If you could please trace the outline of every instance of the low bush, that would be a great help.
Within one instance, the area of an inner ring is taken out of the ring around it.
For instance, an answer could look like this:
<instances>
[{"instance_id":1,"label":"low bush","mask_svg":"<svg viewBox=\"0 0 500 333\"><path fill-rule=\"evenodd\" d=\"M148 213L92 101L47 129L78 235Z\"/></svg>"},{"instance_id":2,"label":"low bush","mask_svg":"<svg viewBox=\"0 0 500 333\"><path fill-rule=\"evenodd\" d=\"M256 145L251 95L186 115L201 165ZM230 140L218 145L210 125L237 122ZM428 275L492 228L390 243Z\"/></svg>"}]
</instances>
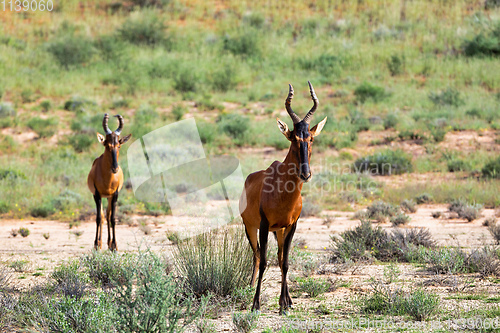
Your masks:
<instances>
[{"instance_id":1,"label":"low bush","mask_svg":"<svg viewBox=\"0 0 500 333\"><path fill-rule=\"evenodd\" d=\"M182 119L184 115L187 111L187 108L182 105L178 104L172 108L172 114L174 117L176 121L178 121Z\"/></svg>"},{"instance_id":2,"label":"low bush","mask_svg":"<svg viewBox=\"0 0 500 333\"><path fill-rule=\"evenodd\" d=\"M311 277L303 278L298 277L296 280L298 286L297 289L299 292L303 292L307 293L310 297L314 298L325 293L330 289L331 283L323 279L315 279Z\"/></svg>"},{"instance_id":3,"label":"low bush","mask_svg":"<svg viewBox=\"0 0 500 333\"><path fill-rule=\"evenodd\" d=\"M202 299L202 305L196 309L194 305L194 299L167 271L164 260L150 252L144 252L133 258L129 258L127 269L122 271L123 275L117 280L113 280L116 287L113 291L115 311L115 320L116 329L120 332L176 332L183 329L199 317L206 301Z\"/></svg>"},{"instance_id":4,"label":"low bush","mask_svg":"<svg viewBox=\"0 0 500 333\"><path fill-rule=\"evenodd\" d=\"M49 216L54 214L56 210L55 209L51 203L44 203L39 206L38 206L31 208L30 212L31 216L36 217L40 217L45 218Z\"/></svg>"},{"instance_id":5,"label":"low bush","mask_svg":"<svg viewBox=\"0 0 500 333\"><path fill-rule=\"evenodd\" d=\"M500 245L500 225L499 225L496 223L492 223L488 226L488 230L492 236L495 241L497 245Z\"/></svg>"},{"instance_id":6,"label":"low bush","mask_svg":"<svg viewBox=\"0 0 500 333\"><path fill-rule=\"evenodd\" d=\"M61 35L48 43L47 50L55 59L60 65L66 69L84 64L90 61L95 51L92 40L82 35L71 33L66 33L68 34Z\"/></svg>"},{"instance_id":7,"label":"low bush","mask_svg":"<svg viewBox=\"0 0 500 333\"><path fill-rule=\"evenodd\" d=\"M233 312L232 317L232 321L237 331L243 333L248 333L256 328L258 319L261 314L257 311L251 311L246 313L240 312Z\"/></svg>"},{"instance_id":8,"label":"low bush","mask_svg":"<svg viewBox=\"0 0 500 333\"><path fill-rule=\"evenodd\" d=\"M84 255L80 259L81 264L91 280L91 281L104 287L113 287L117 284L125 282L125 271L129 270L132 259L131 255L121 255L114 252L105 252L93 251Z\"/></svg>"},{"instance_id":9,"label":"low bush","mask_svg":"<svg viewBox=\"0 0 500 333\"><path fill-rule=\"evenodd\" d=\"M96 140L91 136L87 134L77 133L69 136L68 137L68 143L72 146L75 151L79 153L88 150Z\"/></svg>"},{"instance_id":10,"label":"low bush","mask_svg":"<svg viewBox=\"0 0 500 333\"><path fill-rule=\"evenodd\" d=\"M389 96L385 89L385 88L371 84L367 82L364 82L354 90L354 94L360 103L364 103L369 100L377 102L381 101Z\"/></svg>"},{"instance_id":11,"label":"low bush","mask_svg":"<svg viewBox=\"0 0 500 333\"><path fill-rule=\"evenodd\" d=\"M343 68L346 64L346 59L338 55L331 54L327 53L323 53L316 57L312 58L307 58L301 57L297 60L300 67L305 70L310 71L314 70L320 73L326 77L339 76Z\"/></svg>"},{"instance_id":12,"label":"low bush","mask_svg":"<svg viewBox=\"0 0 500 333\"><path fill-rule=\"evenodd\" d=\"M134 12L122 25L118 30L119 36L124 40L137 45L157 46L163 44L167 41L166 26L161 16L157 15L154 11L144 10L145 11Z\"/></svg>"},{"instance_id":13,"label":"low bush","mask_svg":"<svg viewBox=\"0 0 500 333\"><path fill-rule=\"evenodd\" d=\"M386 129L396 128L399 122L399 117L394 113L389 113L385 118L383 122L385 130Z\"/></svg>"},{"instance_id":14,"label":"low bush","mask_svg":"<svg viewBox=\"0 0 500 333\"><path fill-rule=\"evenodd\" d=\"M251 29L246 29L242 31L232 35L232 36L226 34L223 38L223 50L227 51L235 55L245 57L257 57L261 54L261 50L259 40L259 33Z\"/></svg>"},{"instance_id":15,"label":"low bush","mask_svg":"<svg viewBox=\"0 0 500 333\"><path fill-rule=\"evenodd\" d=\"M411 157L401 150L385 150L366 157L360 158L354 162L354 167L357 172L366 172L375 175L385 175L400 174L410 172L412 172L413 168Z\"/></svg>"},{"instance_id":16,"label":"low bush","mask_svg":"<svg viewBox=\"0 0 500 333\"><path fill-rule=\"evenodd\" d=\"M448 89L438 92L430 92L428 96L431 101L436 105L441 106L454 106L456 107L465 104L465 103L461 96L459 91L457 89L450 87L446 88Z\"/></svg>"},{"instance_id":17,"label":"low bush","mask_svg":"<svg viewBox=\"0 0 500 333\"><path fill-rule=\"evenodd\" d=\"M407 215L403 213L398 213L398 214L390 218L390 221L393 227L398 227L396 226L404 225L410 222L411 218Z\"/></svg>"},{"instance_id":18,"label":"low bush","mask_svg":"<svg viewBox=\"0 0 500 333\"><path fill-rule=\"evenodd\" d=\"M78 260L74 260L62 264L56 267L50 275L51 279L55 281L58 292L59 291L65 296L75 298L80 298L84 296L85 292L88 287L89 279L87 275L81 270L80 263Z\"/></svg>"},{"instance_id":19,"label":"low bush","mask_svg":"<svg viewBox=\"0 0 500 333\"><path fill-rule=\"evenodd\" d=\"M403 73L405 69L405 58L403 54L403 56L395 55L391 55L391 56L387 62L387 66L391 75L391 76L395 76L399 75Z\"/></svg>"},{"instance_id":20,"label":"low bush","mask_svg":"<svg viewBox=\"0 0 500 333\"><path fill-rule=\"evenodd\" d=\"M237 229L227 228L210 231L193 237L177 244L174 256L174 262L179 272L185 281L186 287L196 295L205 295L209 293L224 297L230 295L237 289L246 285L250 279L252 268L252 252L249 245L243 230L239 228Z\"/></svg>"},{"instance_id":21,"label":"low bush","mask_svg":"<svg viewBox=\"0 0 500 333\"><path fill-rule=\"evenodd\" d=\"M400 289L393 290L388 286L377 281L372 284L373 291L372 294L358 299L362 313L369 313L395 315L407 315L418 321L423 321L437 312L440 302L439 296L421 289L417 289L406 292Z\"/></svg>"},{"instance_id":22,"label":"low bush","mask_svg":"<svg viewBox=\"0 0 500 333\"><path fill-rule=\"evenodd\" d=\"M27 122L27 126L37 133L40 138L45 138L53 136L56 133L58 121L55 117L44 119L38 117L34 117Z\"/></svg>"},{"instance_id":23,"label":"low bush","mask_svg":"<svg viewBox=\"0 0 500 333\"><path fill-rule=\"evenodd\" d=\"M305 197L303 200L302 206L301 217L305 217L316 216L322 211L321 206L318 205L312 201L309 197Z\"/></svg>"},{"instance_id":24,"label":"low bush","mask_svg":"<svg viewBox=\"0 0 500 333\"><path fill-rule=\"evenodd\" d=\"M16 112L11 103L1 102L0 103L0 118L12 117L16 115Z\"/></svg>"},{"instance_id":25,"label":"low bush","mask_svg":"<svg viewBox=\"0 0 500 333\"><path fill-rule=\"evenodd\" d=\"M26 228L20 228L19 230L19 234L24 238L29 236L30 234L30 230Z\"/></svg>"},{"instance_id":26,"label":"low bush","mask_svg":"<svg viewBox=\"0 0 500 333\"><path fill-rule=\"evenodd\" d=\"M248 119L245 117L238 114L224 114L219 117L217 121L219 127L223 132L227 134L231 137L237 139L242 139L250 128Z\"/></svg>"},{"instance_id":27,"label":"low bush","mask_svg":"<svg viewBox=\"0 0 500 333\"><path fill-rule=\"evenodd\" d=\"M487 163L482 169L482 173L484 177L500 179L500 157Z\"/></svg>"},{"instance_id":28,"label":"low bush","mask_svg":"<svg viewBox=\"0 0 500 333\"><path fill-rule=\"evenodd\" d=\"M366 216L367 218L375 220L379 222L382 222L397 215L400 212L398 207L391 204L380 201L376 201L371 205L367 207Z\"/></svg>"},{"instance_id":29,"label":"low bush","mask_svg":"<svg viewBox=\"0 0 500 333\"><path fill-rule=\"evenodd\" d=\"M459 218L463 218L470 222L480 217L481 211L483 210L483 206L479 204L470 204L465 201L461 199L458 199L451 202L449 206L449 211L457 214Z\"/></svg>"},{"instance_id":30,"label":"low bush","mask_svg":"<svg viewBox=\"0 0 500 333\"><path fill-rule=\"evenodd\" d=\"M72 96L71 98L65 101L63 108L68 111L70 111L85 112L86 107L93 107L97 105L98 104L94 101L90 99L78 96ZM101 117L100 116L102 122L102 115Z\"/></svg>"},{"instance_id":31,"label":"low bush","mask_svg":"<svg viewBox=\"0 0 500 333\"><path fill-rule=\"evenodd\" d=\"M471 39L465 40L462 45L463 51L465 55L469 57L480 56L500 56L500 24L496 23L498 24L493 28L488 31L483 31L478 34ZM496 2L498 7L498 0L488 1L485 3L491 3Z\"/></svg>"},{"instance_id":32,"label":"low bush","mask_svg":"<svg viewBox=\"0 0 500 333\"><path fill-rule=\"evenodd\" d=\"M423 193L415 197L415 200L417 204L427 204L432 202L433 200L433 198L431 194L425 193Z\"/></svg>"},{"instance_id":33,"label":"low bush","mask_svg":"<svg viewBox=\"0 0 500 333\"><path fill-rule=\"evenodd\" d=\"M407 213L416 213L417 209L417 208L414 201L405 199L401 202L400 207L402 210L403 211Z\"/></svg>"},{"instance_id":34,"label":"low bush","mask_svg":"<svg viewBox=\"0 0 500 333\"><path fill-rule=\"evenodd\" d=\"M449 172L451 172L470 171L471 167L470 163L466 160L455 158L457 159L452 159L448 160L447 164L447 168Z\"/></svg>"}]
</instances>

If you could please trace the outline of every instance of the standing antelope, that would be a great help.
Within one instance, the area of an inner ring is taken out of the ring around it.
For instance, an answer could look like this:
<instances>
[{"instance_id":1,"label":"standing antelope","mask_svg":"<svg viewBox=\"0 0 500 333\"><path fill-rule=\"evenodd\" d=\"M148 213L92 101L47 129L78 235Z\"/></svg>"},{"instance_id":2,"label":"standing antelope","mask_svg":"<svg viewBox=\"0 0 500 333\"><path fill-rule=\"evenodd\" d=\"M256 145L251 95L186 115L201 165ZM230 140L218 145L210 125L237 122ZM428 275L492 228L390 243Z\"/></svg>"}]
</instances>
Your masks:
<instances>
[{"instance_id":1,"label":"standing antelope","mask_svg":"<svg viewBox=\"0 0 500 333\"><path fill-rule=\"evenodd\" d=\"M240 200L240 209L247 236L253 251L253 273L251 281L253 287L259 269L259 275L258 282L253 302L252 310L260 310L260 297L262 278L267 265L266 256L268 237L269 231L274 232L278 243L278 260L282 275L281 292L279 301L280 313L287 310L292 304L287 285L288 260L291 243L302 208L302 202L301 191L303 183L311 180L310 161L313 141L315 136L319 135L326 122L326 117L317 125L309 129L310 121L318 105L318 99L310 82L308 82L313 103L313 107L302 120L294 113L291 107L291 102L294 93L292 85L289 85L289 93L285 103L286 110L293 121L294 128L291 132L285 122L277 118L278 128L291 143L287 156L282 163L278 161L273 162L269 168L251 174L247 177L244 190ZM260 229L258 242L256 231Z\"/></svg>"},{"instance_id":2,"label":"standing antelope","mask_svg":"<svg viewBox=\"0 0 500 333\"><path fill-rule=\"evenodd\" d=\"M108 203L106 217L108 229L108 248L113 251L117 250L115 231L115 213L118 194L123 185L124 179L122 170L118 164L119 150L121 145L130 140L131 134L120 139L120 134L123 128L124 122L122 115L116 115L119 122L119 126L113 133L108 126L109 115L105 113L102 123L106 136L97 133L98 140L105 148L104 153L94 161L87 180L87 184L89 189L93 194L96 205L96 222L97 226L94 247L96 250L102 248L102 216L103 214L101 198L108 198ZM112 229L112 240L110 226Z\"/></svg>"}]
</instances>

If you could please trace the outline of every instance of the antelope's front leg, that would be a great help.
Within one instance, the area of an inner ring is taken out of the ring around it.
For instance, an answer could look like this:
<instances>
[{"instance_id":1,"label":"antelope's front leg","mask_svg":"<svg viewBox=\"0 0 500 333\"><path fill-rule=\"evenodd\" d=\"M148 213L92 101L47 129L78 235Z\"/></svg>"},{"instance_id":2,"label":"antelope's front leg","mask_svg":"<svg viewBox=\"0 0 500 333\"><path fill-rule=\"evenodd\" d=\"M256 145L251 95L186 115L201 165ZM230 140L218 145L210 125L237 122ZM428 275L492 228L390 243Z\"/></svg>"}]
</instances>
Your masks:
<instances>
[{"instance_id":1,"label":"antelope's front leg","mask_svg":"<svg viewBox=\"0 0 500 333\"><path fill-rule=\"evenodd\" d=\"M258 282L252 308L252 311L256 310L260 310L260 299L261 287L263 275L267 266L267 257L266 259L269 228L269 223L266 217L261 213L261 220L259 234L260 250L260 254L259 273Z\"/></svg>"},{"instance_id":2,"label":"antelope's front leg","mask_svg":"<svg viewBox=\"0 0 500 333\"><path fill-rule=\"evenodd\" d=\"M101 213L102 211L101 207L102 203L101 197L99 193L96 188L94 196L94 200L96 205L96 235L94 245L94 250L98 250L102 248L101 232L102 228L102 215Z\"/></svg>"},{"instance_id":3,"label":"antelope's front leg","mask_svg":"<svg viewBox=\"0 0 500 333\"><path fill-rule=\"evenodd\" d=\"M110 240L110 236L108 233L108 248L113 251L117 251L116 237L115 230L115 217L116 207L118 196L118 191L116 191L113 195L111 202L111 211L110 218L108 221L108 225L110 224L111 225L112 233L112 240ZM109 229L108 227L108 231L109 233Z\"/></svg>"},{"instance_id":4,"label":"antelope's front leg","mask_svg":"<svg viewBox=\"0 0 500 333\"><path fill-rule=\"evenodd\" d=\"M284 235L283 250L283 258L281 267L282 275L282 284L281 293L279 301L280 307L280 314L284 314L292 305L292 302L287 284L287 274L289 266L289 253L291 245L292 239L294 235L296 229L297 223L295 223L289 227L285 231Z\"/></svg>"}]
</instances>

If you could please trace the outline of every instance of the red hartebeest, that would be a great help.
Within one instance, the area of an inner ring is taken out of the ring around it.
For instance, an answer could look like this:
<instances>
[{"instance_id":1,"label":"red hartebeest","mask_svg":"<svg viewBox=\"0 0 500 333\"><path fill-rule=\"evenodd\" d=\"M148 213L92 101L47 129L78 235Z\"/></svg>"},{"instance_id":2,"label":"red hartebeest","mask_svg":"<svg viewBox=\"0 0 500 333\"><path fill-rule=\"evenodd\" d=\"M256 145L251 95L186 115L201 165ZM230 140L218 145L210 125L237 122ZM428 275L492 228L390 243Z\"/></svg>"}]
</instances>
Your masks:
<instances>
[{"instance_id":1,"label":"red hartebeest","mask_svg":"<svg viewBox=\"0 0 500 333\"><path fill-rule=\"evenodd\" d=\"M116 115L119 122L119 126L113 133L108 126L109 115L105 113L102 123L106 136L97 133L98 140L105 148L104 153L94 161L87 180L87 184L89 189L93 194L96 205L96 222L97 226L94 247L96 250L102 248L102 218L103 214L102 205L102 198L108 198L108 203L106 217L108 229L108 248L113 251L117 250L115 230L115 213L118 194L123 185L124 179L122 170L118 164L119 150L121 145L128 141L132 135L130 134L122 138L120 136L124 123L122 115ZM112 229L112 240L110 226Z\"/></svg>"},{"instance_id":2,"label":"red hartebeest","mask_svg":"<svg viewBox=\"0 0 500 333\"><path fill-rule=\"evenodd\" d=\"M308 82L313 103L313 107L302 120L292 111L291 102L294 93L293 87L289 84L289 93L285 103L286 110L294 122L294 128L291 132L285 123L277 118L278 128L291 143L287 156L283 162L275 161L269 168L251 174L247 177L244 190L240 202L240 209L247 236L253 251L253 273L250 285L254 285L259 270L258 282L253 303L252 310L260 310L260 295L262 278L267 265L266 256L268 236L269 231L274 232L278 243L278 260L282 274L281 295L279 300L280 314L287 310L292 304L287 285L288 257L291 243L302 208L302 202L301 191L303 183L310 180L311 174L309 165L314 137L319 135L326 122L326 117L315 126L309 129L309 124L318 104L318 100L310 82ZM259 240L257 236L257 230L259 230Z\"/></svg>"}]
</instances>

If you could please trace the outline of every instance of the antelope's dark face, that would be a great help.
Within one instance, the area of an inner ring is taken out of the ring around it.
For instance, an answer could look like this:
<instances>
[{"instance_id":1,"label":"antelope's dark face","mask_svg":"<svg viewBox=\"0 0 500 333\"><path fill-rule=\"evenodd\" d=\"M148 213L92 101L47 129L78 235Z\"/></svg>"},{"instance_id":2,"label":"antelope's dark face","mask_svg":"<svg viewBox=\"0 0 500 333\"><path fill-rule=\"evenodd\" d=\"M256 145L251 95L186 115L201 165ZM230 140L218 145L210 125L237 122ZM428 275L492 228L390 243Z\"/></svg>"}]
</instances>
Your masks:
<instances>
[{"instance_id":1,"label":"antelope's dark face","mask_svg":"<svg viewBox=\"0 0 500 333\"><path fill-rule=\"evenodd\" d=\"M112 161L111 166L111 170L113 173L117 173L119 169L118 163L119 151L121 145L128 141L132 135L130 134L120 139L120 134L123 127L123 117L119 115L114 116L118 118L119 122L119 126L117 130L113 132L109 131L108 123L109 115L105 114L103 121L103 128L106 133L106 137L97 132L97 137L99 142L102 143L105 148L105 151L110 153Z\"/></svg>"},{"instance_id":2,"label":"antelope's dark face","mask_svg":"<svg viewBox=\"0 0 500 333\"><path fill-rule=\"evenodd\" d=\"M325 118L311 129L309 129L309 124L312 115L315 111L318 105L318 101L313 88L309 81L309 85L311 94L314 104L313 108L308 113L302 121L292 110L291 107L291 100L293 97L293 88L290 84L289 94L285 104L286 108L294 123L294 127L292 131L289 130L287 125L279 119L277 119L279 129L291 143L290 149L294 154L298 163L298 168L299 178L304 182L308 182L312 176L310 169L310 161L312 150L312 146L315 136L319 135L326 122L327 118L326 116Z\"/></svg>"}]
</instances>

